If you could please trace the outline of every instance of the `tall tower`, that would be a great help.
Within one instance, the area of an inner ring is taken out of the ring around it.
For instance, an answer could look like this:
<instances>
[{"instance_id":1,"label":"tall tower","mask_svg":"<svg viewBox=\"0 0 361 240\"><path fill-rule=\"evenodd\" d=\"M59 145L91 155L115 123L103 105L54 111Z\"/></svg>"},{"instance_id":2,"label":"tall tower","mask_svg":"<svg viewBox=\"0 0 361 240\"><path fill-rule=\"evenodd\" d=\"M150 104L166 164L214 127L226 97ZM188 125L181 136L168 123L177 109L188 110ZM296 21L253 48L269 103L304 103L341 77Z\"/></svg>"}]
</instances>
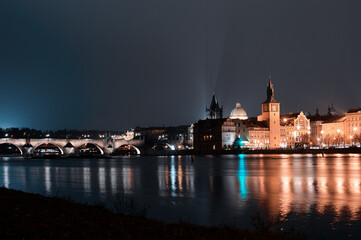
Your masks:
<instances>
[{"instance_id":1,"label":"tall tower","mask_svg":"<svg viewBox=\"0 0 361 240\"><path fill-rule=\"evenodd\" d=\"M210 119L218 119L222 118L223 114L223 107L220 107L218 101L215 96L215 94L213 94L212 101L210 107L206 109L207 114Z\"/></svg>"},{"instance_id":2,"label":"tall tower","mask_svg":"<svg viewBox=\"0 0 361 240\"><path fill-rule=\"evenodd\" d=\"M271 76L269 73L269 82L267 88L267 97L266 101L262 104L262 121L267 121L270 130L269 139L269 146L271 149L280 148L281 137L280 136L280 103L277 102L274 97L274 89L273 85L271 81Z\"/></svg>"}]
</instances>

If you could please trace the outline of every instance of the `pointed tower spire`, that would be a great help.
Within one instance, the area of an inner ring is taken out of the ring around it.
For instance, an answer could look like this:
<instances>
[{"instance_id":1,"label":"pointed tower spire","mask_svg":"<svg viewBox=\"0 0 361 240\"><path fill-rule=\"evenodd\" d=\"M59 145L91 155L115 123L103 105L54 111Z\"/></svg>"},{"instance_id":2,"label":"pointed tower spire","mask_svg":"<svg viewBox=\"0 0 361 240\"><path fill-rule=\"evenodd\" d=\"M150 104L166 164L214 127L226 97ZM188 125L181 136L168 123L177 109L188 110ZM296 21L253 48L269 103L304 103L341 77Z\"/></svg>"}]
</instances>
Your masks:
<instances>
[{"instance_id":1,"label":"pointed tower spire","mask_svg":"<svg viewBox=\"0 0 361 240\"><path fill-rule=\"evenodd\" d=\"M274 89L271 79L271 75L270 73L268 74L269 82L267 86L267 98L265 102L263 103L277 102L274 98Z\"/></svg>"},{"instance_id":2,"label":"pointed tower spire","mask_svg":"<svg viewBox=\"0 0 361 240\"><path fill-rule=\"evenodd\" d=\"M211 102L210 109L213 109L217 106L218 102L216 98L214 92L212 98Z\"/></svg>"},{"instance_id":3,"label":"pointed tower spire","mask_svg":"<svg viewBox=\"0 0 361 240\"><path fill-rule=\"evenodd\" d=\"M210 107L205 109L208 114L208 117L211 119L215 119L222 118L223 114L223 107L220 107L217 99L214 93L213 94L213 95Z\"/></svg>"}]
</instances>

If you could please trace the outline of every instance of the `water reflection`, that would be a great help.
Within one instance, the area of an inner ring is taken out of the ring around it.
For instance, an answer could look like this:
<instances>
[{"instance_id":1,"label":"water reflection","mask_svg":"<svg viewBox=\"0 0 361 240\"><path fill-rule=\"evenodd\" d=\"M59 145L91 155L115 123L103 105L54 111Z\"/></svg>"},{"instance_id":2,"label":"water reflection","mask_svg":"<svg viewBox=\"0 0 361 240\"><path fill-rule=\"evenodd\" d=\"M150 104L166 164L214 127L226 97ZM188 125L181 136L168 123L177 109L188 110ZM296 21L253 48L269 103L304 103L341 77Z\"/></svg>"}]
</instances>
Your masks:
<instances>
[{"instance_id":1,"label":"water reflection","mask_svg":"<svg viewBox=\"0 0 361 240\"><path fill-rule=\"evenodd\" d=\"M337 158L331 159L321 159L322 167L317 169L317 176L323 180L319 182L322 183L316 186L319 191L319 195L317 201L317 210L321 213L325 213L331 205L337 221L346 209L350 211L350 218L354 220L358 218L358 212L361 208L360 183L360 158L344 159L338 156Z\"/></svg>"},{"instance_id":2,"label":"water reflection","mask_svg":"<svg viewBox=\"0 0 361 240\"><path fill-rule=\"evenodd\" d=\"M260 210L271 219L289 219L295 214L326 216L330 224L342 221L360 221L361 205L361 162L360 155L328 155L327 157L308 155L238 155L234 156L197 156L193 162L190 156L108 159L45 160L23 160L0 162L0 185L30 192L54 194L59 191L61 196L69 196L83 202L94 202L102 200L111 202L112 196L119 193L130 194L136 197L140 203L144 202L152 206L153 217L164 216L163 220L170 220L170 214L162 215L162 212L172 211L173 220L178 220L188 211L191 217L197 216L196 222L202 224L220 224L231 218L249 221L248 214Z\"/></svg>"},{"instance_id":3,"label":"water reflection","mask_svg":"<svg viewBox=\"0 0 361 240\"><path fill-rule=\"evenodd\" d=\"M91 175L90 168L88 167L83 167L83 184L85 193L90 193L91 189L91 181L90 183Z\"/></svg>"},{"instance_id":4,"label":"water reflection","mask_svg":"<svg viewBox=\"0 0 361 240\"><path fill-rule=\"evenodd\" d=\"M47 166L45 168L45 189L46 193L49 193L47 194L51 193L51 177L50 168L51 167Z\"/></svg>"},{"instance_id":5,"label":"water reflection","mask_svg":"<svg viewBox=\"0 0 361 240\"><path fill-rule=\"evenodd\" d=\"M105 175L105 169L104 167L100 167L99 170L98 177L99 175L99 189L101 193L105 193L106 191Z\"/></svg>"},{"instance_id":6,"label":"water reflection","mask_svg":"<svg viewBox=\"0 0 361 240\"><path fill-rule=\"evenodd\" d=\"M240 191L239 195L241 202L240 204L242 204L242 200L246 199L247 195L246 178L247 180L247 171L245 165L245 154L240 154L239 157L239 166L238 173L239 187Z\"/></svg>"},{"instance_id":7,"label":"water reflection","mask_svg":"<svg viewBox=\"0 0 361 240\"><path fill-rule=\"evenodd\" d=\"M178 167L177 171L178 179L177 177L178 182L179 196L182 197L183 197L183 171L181 161L181 156L179 156L178 159Z\"/></svg>"},{"instance_id":8,"label":"water reflection","mask_svg":"<svg viewBox=\"0 0 361 240\"><path fill-rule=\"evenodd\" d=\"M124 192L128 194L131 194L132 192L133 179L133 175L132 170L130 167L123 167L121 171L122 175L123 184L122 187Z\"/></svg>"},{"instance_id":9,"label":"water reflection","mask_svg":"<svg viewBox=\"0 0 361 240\"><path fill-rule=\"evenodd\" d=\"M3 168L4 184L5 187L8 188L9 188L9 182L10 184L9 175L9 167L5 165Z\"/></svg>"},{"instance_id":10,"label":"water reflection","mask_svg":"<svg viewBox=\"0 0 361 240\"><path fill-rule=\"evenodd\" d=\"M195 196L193 194L195 190L194 181L195 174L194 173L194 169L193 165L188 165L187 163L186 167L185 180L186 187L186 191L187 191L189 196L191 197Z\"/></svg>"},{"instance_id":11,"label":"water reflection","mask_svg":"<svg viewBox=\"0 0 361 240\"><path fill-rule=\"evenodd\" d=\"M360 157L346 158L339 157L333 158L319 158L293 159L291 156L280 161L270 160L267 162L259 161L259 174L258 179L251 178L246 181L251 195L260 194L259 203L269 217L273 219L281 216L285 216L291 212L304 213L309 213L315 208L318 213L323 214L332 209L334 217L336 221L345 211L349 211L350 218L354 220L358 219L361 207L360 170Z\"/></svg>"},{"instance_id":12,"label":"water reflection","mask_svg":"<svg viewBox=\"0 0 361 240\"><path fill-rule=\"evenodd\" d=\"M111 167L110 171L111 183L111 189L113 194L117 193L118 186L117 185L117 169L115 167Z\"/></svg>"},{"instance_id":13,"label":"water reflection","mask_svg":"<svg viewBox=\"0 0 361 240\"><path fill-rule=\"evenodd\" d=\"M170 168L171 168L170 174L171 186L171 195L172 197L176 197L177 195L176 190L177 192L176 183L176 174L177 176L175 165L175 161L174 156L171 156L171 164Z\"/></svg>"},{"instance_id":14,"label":"water reflection","mask_svg":"<svg viewBox=\"0 0 361 240\"><path fill-rule=\"evenodd\" d=\"M172 157L160 158L158 160L157 174L158 182L158 190L160 196L165 197L169 196L175 198L179 197L180 198L184 197L186 192L187 196L192 196L195 187L194 180L194 167L192 166L190 161L186 158L171 156Z\"/></svg>"}]
</instances>

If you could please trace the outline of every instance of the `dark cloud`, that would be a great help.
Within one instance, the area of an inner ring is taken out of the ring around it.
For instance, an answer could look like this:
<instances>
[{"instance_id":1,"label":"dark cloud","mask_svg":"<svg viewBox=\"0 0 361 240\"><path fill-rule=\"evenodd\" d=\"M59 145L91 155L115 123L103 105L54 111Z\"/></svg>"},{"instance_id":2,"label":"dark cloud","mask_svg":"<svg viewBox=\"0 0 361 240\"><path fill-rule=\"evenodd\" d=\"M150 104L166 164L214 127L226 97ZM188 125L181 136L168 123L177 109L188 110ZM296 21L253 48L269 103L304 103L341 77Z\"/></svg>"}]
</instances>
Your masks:
<instances>
[{"instance_id":1,"label":"dark cloud","mask_svg":"<svg viewBox=\"0 0 361 240\"><path fill-rule=\"evenodd\" d=\"M361 106L359 91L361 87L361 32L359 26L361 19L359 1L318 0L292 1L279 0L219 1L214 0L192 1L145 0L131 1L94 1L1 1L0 6L0 77L1 85L0 108L0 127L17 126L26 126L38 128L82 128L125 129L136 126L189 124L203 117L206 105L215 91L227 115L239 100L251 117L261 113L260 105L264 100L268 72L272 73L277 98L281 103L282 111L287 112L299 110L312 111L318 106L322 112L331 101L341 111Z\"/></svg>"}]
</instances>

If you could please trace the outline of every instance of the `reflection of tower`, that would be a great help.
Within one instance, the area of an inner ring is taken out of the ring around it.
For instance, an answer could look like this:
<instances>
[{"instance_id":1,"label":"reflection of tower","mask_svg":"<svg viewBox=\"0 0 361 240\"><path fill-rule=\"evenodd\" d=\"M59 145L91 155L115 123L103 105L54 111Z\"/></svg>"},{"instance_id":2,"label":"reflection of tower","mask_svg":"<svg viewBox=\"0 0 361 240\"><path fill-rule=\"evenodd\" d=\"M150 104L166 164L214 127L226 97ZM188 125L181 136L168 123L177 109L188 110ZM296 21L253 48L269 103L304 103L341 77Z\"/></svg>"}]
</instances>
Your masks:
<instances>
[{"instance_id":1,"label":"reflection of tower","mask_svg":"<svg viewBox=\"0 0 361 240\"><path fill-rule=\"evenodd\" d=\"M269 139L269 144L270 148L279 148L280 146L280 103L277 102L274 97L274 89L273 85L271 81L271 76L269 73L269 82L267 88L267 97L266 101L262 104L262 121L267 121L270 130Z\"/></svg>"},{"instance_id":2,"label":"reflection of tower","mask_svg":"<svg viewBox=\"0 0 361 240\"><path fill-rule=\"evenodd\" d=\"M211 108L206 108L207 116L208 118L213 119L218 119L222 118L223 114L223 107L220 107L218 101L215 96L215 94L213 94L212 101L210 107Z\"/></svg>"}]
</instances>

